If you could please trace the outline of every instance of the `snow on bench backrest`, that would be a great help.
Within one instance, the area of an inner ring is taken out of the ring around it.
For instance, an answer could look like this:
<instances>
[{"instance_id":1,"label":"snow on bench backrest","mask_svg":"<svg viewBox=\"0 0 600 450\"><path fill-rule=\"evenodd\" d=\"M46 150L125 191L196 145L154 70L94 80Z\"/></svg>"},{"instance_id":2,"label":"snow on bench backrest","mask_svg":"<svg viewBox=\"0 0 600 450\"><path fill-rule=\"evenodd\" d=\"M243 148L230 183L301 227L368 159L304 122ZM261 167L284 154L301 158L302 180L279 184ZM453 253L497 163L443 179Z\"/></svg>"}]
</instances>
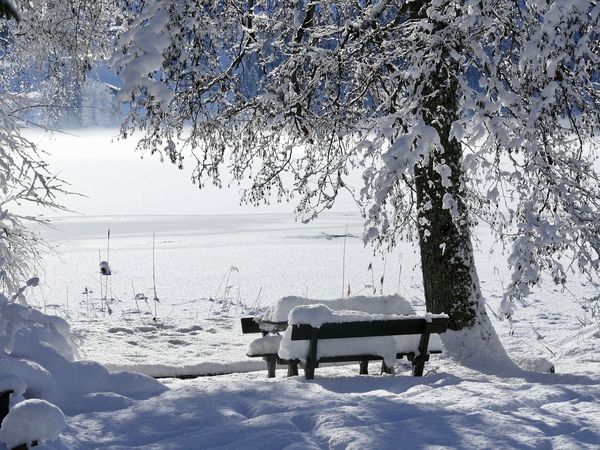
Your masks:
<instances>
[{"instance_id":1,"label":"snow on bench backrest","mask_svg":"<svg viewBox=\"0 0 600 450\"><path fill-rule=\"evenodd\" d=\"M313 305L321 304L327 306L330 310L339 311L358 311L370 314L393 315L414 315L415 311L409 301L398 295L376 297L358 296L341 299L329 300L308 299L300 297L290 296L284 297L278 300L275 305L268 308L262 315L261 320L269 322L283 322L288 321L288 315L296 306Z\"/></svg>"},{"instance_id":2,"label":"snow on bench backrest","mask_svg":"<svg viewBox=\"0 0 600 450\"><path fill-rule=\"evenodd\" d=\"M409 320L418 319L430 322L434 319L446 319L449 317L445 314L435 314L427 313L423 315L409 314L372 314L367 312L351 310L333 310L324 304L315 304L311 305L303 305L293 308L288 315L288 322L290 327L294 325L305 324L319 329L323 324L334 323L365 322L403 320Z\"/></svg>"}]
</instances>

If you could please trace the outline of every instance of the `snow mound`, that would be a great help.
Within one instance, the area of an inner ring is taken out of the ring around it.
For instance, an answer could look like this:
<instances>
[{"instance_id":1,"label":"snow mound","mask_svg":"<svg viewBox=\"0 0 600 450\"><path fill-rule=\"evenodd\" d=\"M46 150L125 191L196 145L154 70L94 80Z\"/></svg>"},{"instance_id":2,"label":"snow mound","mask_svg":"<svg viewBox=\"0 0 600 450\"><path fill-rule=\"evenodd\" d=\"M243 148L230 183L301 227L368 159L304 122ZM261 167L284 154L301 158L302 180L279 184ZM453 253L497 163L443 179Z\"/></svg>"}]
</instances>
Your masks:
<instances>
[{"instance_id":1,"label":"snow mound","mask_svg":"<svg viewBox=\"0 0 600 450\"><path fill-rule=\"evenodd\" d=\"M282 336L280 335L267 335L254 340L250 344L247 353L248 356L258 356L266 354L277 354L281 342Z\"/></svg>"},{"instance_id":2,"label":"snow mound","mask_svg":"<svg viewBox=\"0 0 600 450\"><path fill-rule=\"evenodd\" d=\"M44 314L36 309L5 300L5 302L0 302L0 349L10 352L14 345L16 336L19 330L26 329L39 341L46 342L68 359L73 360L77 355L71 343L70 334L70 326L65 320L57 316L51 316Z\"/></svg>"},{"instance_id":3,"label":"snow mound","mask_svg":"<svg viewBox=\"0 0 600 450\"><path fill-rule=\"evenodd\" d=\"M459 330L447 330L443 336L445 354L465 367L484 373L511 377L520 375L522 371L508 355L487 316L481 316L481 321L472 327Z\"/></svg>"},{"instance_id":4,"label":"snow mound","mask_svg":"<svg viewBox=\"0 0 600 450\"><path fill-rule=\"evenodd\" d=\"M147 376L134 373L110 373L102 364L86 361L75 361L76 354L71 345L69 324L61 318L46 315L30 307L10 301L0 293L0 385L15 391L11 397L11 404L16 406L26 399L41 399L56 405L69 415L98 409L102 398L106 398L106 404L100 408L104 410L126 407L130 401L115 401L115 395L131 399L145 399L163 392L167 389L163 384ZM93 395L101 393L105 397Z\"/></svg>"},{"instance_id":5,"label":"snow mound","mask_svg":"<svg viewBox=\"0 0 600 450\"><path fill-rule=\"evenodd\" d=\"M290 312L288 316L288 322L290 325L297 324L307 324L317 328L326 323L360 322L367 321L400 320L419 318L423 318L429 321L434 317L447 318L446 314L436 315L428 313L422 316L417 316L414 312L410 313L396 314L371 313L363 310L331 310L328 305L322 304L310 304L295 307Z\"/></svg>"},{"instance_id":6,"label":"snow mound","mask_svg":"<svg viewBox=\"0 0 600 450\"><path fill-rule=\"evenodd\" d=\"M377 297L357 296L346 298L331 300L323 300L311 299L294 296L287 296L280 299L272 306L266 309L260 319L269 322L283 322L288 320L288 316L291 310L298 306L322 304L327 306L330 310L343 310L362 311L369 314L398 315L412 315L416 313L409 301L398 295L389 295Z\"/></svg>"},{"instance_id":7,"label":"snow mound","mask_svg":"<svg viewBox=\"0 0 600 450\"><path fill-rule=\"evenodd\" d=\"M71 361L47 343L38 341L36 333L30 333L28 329L21 329L18 333L11 356L14 361L9 366L0 368L0 374L6 370L23 374L25 368L30 371L28 389L33 396L45 399L61 407L65 412L70 414L83 412L93 409L87 407L88 394L100 392L109 392L136 399L147 398L164 392L167 388L158 381L141 374L123 372L117 373L111 373L101 364L90 361ZM10 368L18 363L21 368L17 370ZM97 404L97 400L92 403Z\"/></svg>"},{"instance_id":8,"label":"snow mound","mask_svg":"<svg viewBox=\"0 0 600 450\"><path fill-rule=\"evenodd\" d=\"M521 368L528 371L546 373L555 373L555 367L553 363L547 359L542 357L513 357L513 361Z\"/></svg>"},{"instance_id":9,"label":"snow mound","mask_svg":"<svg viewBox=\"0 0 600 450\"><path fill-rule=\"evenodd\" d=\"M34 399L30 399L17 404L9 412L2 422L0 429L0 441L5 443L9 449L24 443L28 444L34 441L42 442L48 440L52 440L56 439L66 426L65 418L62 412L59 408L44 400Z\"/></svg>"}]
</instances>

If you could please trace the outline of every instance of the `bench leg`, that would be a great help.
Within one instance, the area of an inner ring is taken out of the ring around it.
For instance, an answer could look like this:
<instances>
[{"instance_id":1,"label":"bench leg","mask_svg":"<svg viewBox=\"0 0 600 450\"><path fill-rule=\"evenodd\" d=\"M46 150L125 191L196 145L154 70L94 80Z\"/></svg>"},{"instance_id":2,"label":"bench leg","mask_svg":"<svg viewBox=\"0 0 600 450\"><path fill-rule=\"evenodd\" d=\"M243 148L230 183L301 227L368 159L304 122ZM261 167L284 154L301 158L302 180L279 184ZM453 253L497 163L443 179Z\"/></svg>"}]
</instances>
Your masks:
<instances>
[{"instance_id":1,"label":"bench leg","mask_svg":"<svg viewBox=\"0 0 600 450\"><path fill-rule=\"evenodd\" d=\"M422 376L423 374L425 362L429 359L428 350L429 337L430 337L429 329L429 325L430 324L426 323L425 328L421 336L419 346L419 352L418 356L415 356L412 362L413 364L413 376Z\"/></svg>"},{"instance_id":2,"label":"bench leg","mask_svg":"<svg viewBox=\"0 0 600 450\"><path fill-rule=\"evenodd\" d=\"M267 361L268 378L275 378L276 362L276 357L272 356L266 357Z\"/></svg>"},{"instance_id":3,"label":"bench leg","mask_svg":"<svg viewBox=\"0 0 600 450\"><path fill-rule=\"evenodd\" d=\"M287 376L290 377L294 376L298 376L298 367L297 363L291 363L289 364L288 365L288 369Z\"/></svg>"},{"instance_id":4,"label":"bench leg","mask_svg":"<svg viewBox=\"0 0 600 450\"><path fill-rule=\"evenodd\" d=\"M310 366L306 365L304 369L305 379L308 380L314 380L314 376L315 368Z\"/></svg>"},{"instance_id":5,"label":"bench leg","mask_svg":"<svg viewBox=\"0 0 600 450\"><path fill-rule=\"evenodd\" d=\"M388 365L384 362L386 361L382 361L381 372L381 374L394 374L394 368L392 367L386 366Z\"/></svg>"},{"instance_id":6,"label":"bench leg","mask_svg":"<svg viewBox=\"0 0 600 450\"><path fill-rule=\"evenodd\" d=\"M369 361L367 360L362 360L364 361L360 361L360 370L359 374L364 375L368 375L368 365Z\"/></svg>"},{"instance_id":7,"label":"bench leg","mask_svg":"<svg viewBox=\"0 0 600 450\"><path fill-rule=\"evenodd\" d=\"M309 346L309 350L307 358L305 365L305 380L313 380L315 368L318 367L317 349L319 336L319 328L312 327L311 332L311 337Z\"/></svg>"},{"instance_id":8,"label":"bench leg","mask_svg":"<svg viewBox=\"0 0 600 450\"><path fill-rule=\"evenodd\" d=\"M424 356L419 355L414 358L412 362L413 366L413 371L412 369L413 376L423 376L424 369L425 363L429 358L429 355L422 355Z\"/></svg>"}]
</instances>

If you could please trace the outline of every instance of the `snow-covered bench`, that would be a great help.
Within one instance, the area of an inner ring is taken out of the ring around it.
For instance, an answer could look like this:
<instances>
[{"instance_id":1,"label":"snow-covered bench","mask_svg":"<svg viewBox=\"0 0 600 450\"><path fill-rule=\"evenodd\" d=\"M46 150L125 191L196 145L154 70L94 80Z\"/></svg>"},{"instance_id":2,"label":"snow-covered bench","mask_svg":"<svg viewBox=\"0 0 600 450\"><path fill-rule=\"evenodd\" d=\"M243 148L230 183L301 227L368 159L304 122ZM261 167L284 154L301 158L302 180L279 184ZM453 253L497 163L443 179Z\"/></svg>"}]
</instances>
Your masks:
<instances>
[{"instance_id":1,"label":"snow-covered bench","mask_svg":"<svg viewBox=\"0 0 600 450\"><path fill-rule=\"evenodd\" d=\"M261 357L266 361L267 365L268 378L275 378L276 365L285 363L278 358L278 351L282 336L278 333L285 331L287 327L287 321L283 322L264 322L261 317L248 317L241 319L242 331L244 334L255 333L262 333L262 337L254 340L250 344L247 352L247 356L252 357ZM291 361L288 365L288 376L294 376L298 375L297 363Z\"/></svg>"},{"instance_id":2,"label":"snow-covered bench","mask_svg":"<svg viewBox=\"0 0 600 450\"><path fill-rule=\"evenodd\" d=\"M394 319L406 320L408 315L423 322L425 316L417 317L414 310L408 301L399 296L372 297L355 297L330 301L305 299L297 297L284 297L260 316L242 319L242 333L263 333L262 337L255 340L250 344L247 355L251 357L261 357L267 362L268 378L274 377L276 364L288 364L288 376L298 375L297 363L306 363L309 344L304 340L297 338L298 334L293 334L298 343L281 345L283 340L289 341L291 337L287 319L292 311L299 308L323 307L329 312L337 315L333 323L341 322L340 315L341 311L355 321L389 320ZM389 372L396 359L405 355L412 360L417 353L421 337L429 339L429 351L424 358L428 360L428 353L441 353L441 342L437 334L429 335L440 329L444 317L435 317L436 325L433 329L426 327L424 332L421 325L415 328L409 321L403 324L411 328L402 333L402 326L396 326L395 330L401 330L393 335L379 333L386 333L386 328L374 323L369 332L363 336L341 336L337 338L322 337L319 339L338 339L342 337L361 337L345 344L355 348L357 345L365 351L341 355L326 354L334 341L324 342L320 348L320 353L325 352L322 356L333 361L360 361L360 374L368 374L368 361L373 360L383 360L382 371ZM357 328L345 324L342 328L342 334L351 329L363 329L366 325L361 325ZM297 354L291 354L289 350L301 348L304 344L304 350ZM385 347L388 361L376 349ZM414 364L422 362L418 358ZM286 331L283 337L279 334ZM314 366L312 372L314 377Z\"/></svg>"},{"instance_id":3,"label":"snow-covered bench","mask_svg":"<svg viewBox=\"0 0 600 450\"><path fill-rule=\"evenodd\" d=\"M424 316L375 315L354 311L334 311L323 305L309 305L294 308L289 315L289 325L281 340L277 356L284 362L295 362L305 364L305 379L314 379L314 371L320 363L357 361L361 363L361 374L366 374L368 362L372 360L384 360L384 367L393 368L396 360L406 356L412 363L414 376L422 376L425 364L430 354L441 353L442 349L439 334L447 331L448 317L443 314L438 315L426 314Z\"/></svg>"}]
</instances>

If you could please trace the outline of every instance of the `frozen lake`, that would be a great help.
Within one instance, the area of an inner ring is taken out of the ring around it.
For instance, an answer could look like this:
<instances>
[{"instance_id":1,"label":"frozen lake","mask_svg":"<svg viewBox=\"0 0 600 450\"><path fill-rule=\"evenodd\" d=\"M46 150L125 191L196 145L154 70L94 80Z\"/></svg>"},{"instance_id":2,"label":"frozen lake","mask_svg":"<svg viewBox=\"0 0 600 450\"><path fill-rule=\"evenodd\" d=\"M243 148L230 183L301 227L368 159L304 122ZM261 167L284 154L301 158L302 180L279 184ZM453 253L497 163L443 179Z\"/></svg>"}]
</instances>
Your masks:
<instances>
[{"instance_id":1,"label":"frozen lake","mask_svg":"<svg viewBox=\"0 0 600 450\"><path fill-rule=\"evenodd\" d=\"M411 301L417 311L425 311L417 249L406 242L390 253L378 253L362 244L362 217L349 213L330 213L309 224L297 223L291 214L252 214L197 216L103 216L59 218L54 221L55 228L38 230L56 251L46 255L41 287L30 292L28 301L39 308L66 317L72 325L82 357L97 360L115 368L128 368L156 375L179 373L201 373L254 370L262 366L262 362L249 360L245 355L250 337L241 335L238 318L287 295L332 299L347 295L349 285L352 295L387 294L398 293ZM587 299L595 292L593 287L574 282L564 288L542 283L525 305L520 305L512 329L506 321L496 322L496 327L507 348L515 354L536 354L561 362L560 357L573 340L578 340L582 331L581 322L593 320L585 308ZM509 279L504 257L498 252L490 253L491 236L483 228L476 234L480 241L477 260L483 290L492 314ZM110 313L100 300L99 258L106 259L108 228L111 232L109 261L112 269L108 294ZM155 247L156 289L160 302L156 304L157 321L153 321L152 248L153 232L156 236ZM145 294L150 300L134 302L134 290ZM86 287L94 293L83 294Z\"/></svg>"},{"instance_id":2,"label":"frozen lake","mask_svg":"<svg viewBox=\"0 0 600 450\"><path fill-rule=\"evenodd\" d=\"M228 296L238 298L245 304L267 304L285 295L305 295L328 298L342 295L342 278L344 296L349 288L353 294L372 292L373 282L378 292L391 293L401 288L403 295L412 295L411 289L420 285L420 272L415 269L415 249L408 244L391 253L381 254L362 244L362 220L358 214L329 214L310 224L295 222L293 216L286 214L270 214L215 216L155 216L89 217L55 219L56 229L44 229L40 232L58 253L46 255L44 284L47 303L66 303L67 286L72 300L77 300L85 286L99 291L99 258L107 259L107 229L111 231L109 262L113 272L111 279L113 298L123 300L132 297L132 281L137 291L149 294L152 289L152 239L155 232L156 284L158 295L164 302L159 309L162 316L180 301L223 297L228 278ZM374 271L367 270L370 263Z\"/></svg>"}]
</instances>

